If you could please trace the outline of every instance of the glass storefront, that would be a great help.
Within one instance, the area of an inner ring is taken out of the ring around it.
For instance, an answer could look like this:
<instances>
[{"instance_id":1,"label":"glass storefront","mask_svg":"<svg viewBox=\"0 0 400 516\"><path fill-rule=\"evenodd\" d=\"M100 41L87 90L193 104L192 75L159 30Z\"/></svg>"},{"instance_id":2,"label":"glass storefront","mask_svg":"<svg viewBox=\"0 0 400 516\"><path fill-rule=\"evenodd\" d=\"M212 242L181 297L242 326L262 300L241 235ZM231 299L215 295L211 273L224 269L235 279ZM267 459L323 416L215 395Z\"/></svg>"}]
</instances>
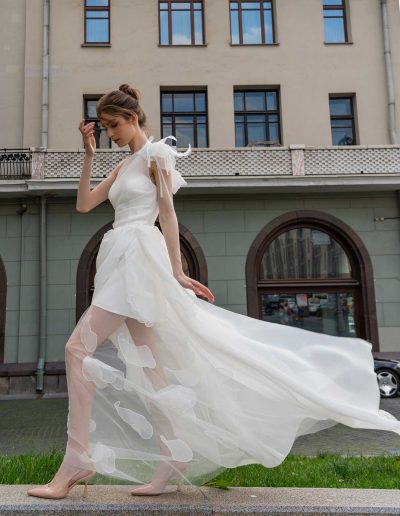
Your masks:
<instances>
[{"instance_id":1,"label":"glass storefront","mask_svg":"<svg viewBox=\"0 0 400 516\"><path fill-rule=\"evenodd\" d=\"M335 336L355 337L356 335L354 312L354 295L350 292L334 292L330 293L318 292L297 292L295 293L285 293L273 294L269 293L261 294L261 299L262 319L270 322L303 328L308 330Z\"/></svg>"},{"instance_id":2,"label":"glass storefront","mask_svg":"<svg viewBox=\"0 0 400 516\"><path fill-rule=\"evenodd\" d=\"M355 306L358 298L356 294L359 283L354 276L348 256L338 241L329 234L316 228L298 226L280 233L268 244L261 259L258 277L260 315L263 320L281 324L300 327L312 331L337 336L355 337L358 333L354 317L360 307Z\"/></svg>"}]
</instances>

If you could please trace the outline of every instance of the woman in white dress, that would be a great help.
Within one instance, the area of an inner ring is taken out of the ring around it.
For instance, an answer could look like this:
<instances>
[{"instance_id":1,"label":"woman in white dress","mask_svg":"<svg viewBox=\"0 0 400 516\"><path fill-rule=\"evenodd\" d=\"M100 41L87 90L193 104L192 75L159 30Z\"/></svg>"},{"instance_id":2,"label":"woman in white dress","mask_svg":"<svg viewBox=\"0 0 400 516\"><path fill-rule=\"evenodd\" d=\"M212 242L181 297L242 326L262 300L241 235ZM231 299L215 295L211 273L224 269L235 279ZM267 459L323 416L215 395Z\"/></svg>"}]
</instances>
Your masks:
<instances>
[{"instance_id":1,"label":"woman in white dress","mask_svg":"<svg viewBox=\"0 0 400 516\"><path fill-rule=\"evenodd\" d=\"M163 140L156 141L145 134L146 118L140 106L139 91L125 84L99 99L97 106L98 115L109 136L121 147L128 145L132 154L120 163L97 187L90 191L90 175L96 148L92 123L79 125L86 153L77 196L76 210L85 214L109 198L115 212L113 228L105 233L98 252L92 302L80 318L66 345L66 367L69 401L66 452L61 466L49 484L28 490L29 495L50 498L62 498L80 481L87 483L96 472L140 485L130 492L135 495L154 495L170 491L166 484L185 483L198 485L228 468L254 463L273 468L283 462L297 437L342 423L351 427L387 430L400 434L400 422L389 413L379 409L380 398L370 343L358 338L335 337L283 325L258 320L217 307L210 289L184 274L181 261L178 225L172 196L186 182L175 168L176 157L187 156L192 149L180 154ZM162 233L154 224L158 215Z\"/></svg>"}]
</instances>

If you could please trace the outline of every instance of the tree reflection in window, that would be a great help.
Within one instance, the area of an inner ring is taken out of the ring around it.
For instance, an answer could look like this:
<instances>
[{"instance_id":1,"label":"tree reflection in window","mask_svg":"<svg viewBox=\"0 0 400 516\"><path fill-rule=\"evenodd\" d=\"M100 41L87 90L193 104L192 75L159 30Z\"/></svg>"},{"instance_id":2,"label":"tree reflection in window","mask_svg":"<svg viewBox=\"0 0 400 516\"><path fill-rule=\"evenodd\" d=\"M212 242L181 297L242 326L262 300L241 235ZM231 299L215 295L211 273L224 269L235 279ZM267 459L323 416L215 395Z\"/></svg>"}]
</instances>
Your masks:
<instances>
[{"instance_id":1,"label":"tree reflection in window","mask_svg":"<svg viewBox=\"0 0 400 516\"><path fill-rule=\"evenodd\" d=\"M351 274L349 261L342 247L328 234L312 228L300 227L281 234L271 242L266 251L261 262L260 279L284 279L307 278L349 278Z\"/></svg>"}]
</instances>

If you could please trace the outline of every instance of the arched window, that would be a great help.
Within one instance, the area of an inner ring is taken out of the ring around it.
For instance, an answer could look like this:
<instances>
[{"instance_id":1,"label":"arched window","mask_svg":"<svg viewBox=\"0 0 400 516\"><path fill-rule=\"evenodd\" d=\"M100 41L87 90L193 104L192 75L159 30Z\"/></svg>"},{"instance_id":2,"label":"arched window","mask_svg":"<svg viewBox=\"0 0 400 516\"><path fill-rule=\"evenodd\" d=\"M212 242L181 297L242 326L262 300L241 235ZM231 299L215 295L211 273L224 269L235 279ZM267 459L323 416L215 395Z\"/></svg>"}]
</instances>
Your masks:
<instances>
[{"instance_id":1,"label":"arched window","mask_svg":"<svg viewBox=\"0 0 400 516\"><path fill-rule=\"evenodd\" d=\"M365 338L378 346L378 339L375 302L374 298L372 268L368 253L362 242L350 227L334 217L317 211L309 210L289 213L277 218L265 227L256 238L250 249L246 265L246 274L249 315L268 321L302 328L330 335Z\"/></svg>"},{"instance_id":2,"label":"arched window","mask_svg":"<svg viewBox=\"0 0 400 516\"><path fill-rule=\"evenodd\" d=\"M104 233L113 228L110 222L102 227L90 240L83 251L78 265L77 274L76 301L76 321L78 321L85 309L90 305L94 289L94 278L96 271L96 260L99 247ZM200 245L191 232L186 227L179 223L179 228L181 256L184 273L206 285L207 285L208 279L207 269L205 257ZM160 228L158 221L155 224Z\"/></svg>"}]
</instances>

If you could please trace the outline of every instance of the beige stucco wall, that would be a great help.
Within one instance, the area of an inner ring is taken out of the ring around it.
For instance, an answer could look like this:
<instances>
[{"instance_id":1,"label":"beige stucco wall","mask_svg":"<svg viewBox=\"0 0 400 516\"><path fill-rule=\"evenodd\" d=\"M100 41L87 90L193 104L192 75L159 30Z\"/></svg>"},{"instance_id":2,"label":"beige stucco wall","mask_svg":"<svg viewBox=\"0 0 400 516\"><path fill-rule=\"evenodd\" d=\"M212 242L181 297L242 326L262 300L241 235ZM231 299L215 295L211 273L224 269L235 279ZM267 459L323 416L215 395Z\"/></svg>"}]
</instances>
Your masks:
<instances>
[{"instance_id":1,"label":"beige stucco wall","mask_svg":"<svg viewBox=\"0 0 400 516\"><path fill-rule=\"evenodd\" d=\"M400 144L400 65L400 25L399 21L400 15L400 0L388 0L388 13L390 29L390 37L391 53L394 89L396 104L396 113L397 135Z\"/></svg>"},{"instance_id":2,"label":"beige stucco wall","mask_svg":"<svg viewBox=\"0 0 400 516\"><path fill-rule=\"evenodd\" d=\"M0 148L12 148L27 147L40 144L41 126L42 78L42 42L43 4L42 0L2 0L1 5L0 30L0 120Z\"/></svg>"},{"instance_id":3,"label":"beige stucco wall","mask_svg":"<svg viewBox=\"0 0 400 516\"><path fill-rule=\"evenodd\" d=\"M25 74L24 109L23 143L23 147L38 146L41 144L42 117L42 85L43 67L42 63L43 43L43 36L42 32L43 22L43 0L25 0L26 4L26 25ZM50 75L53 75L53 70L50 70Z\"/></svg>"},{"instance_id":4,"label":"beige stucco wall","mask_svg":"<svg viewBox=\"0 0 400 516\"><path fill-rule=\"evenodd\" d=\"M111 3L111 48L82 48L84 33L82 0L59 0L50 2L50 52L49 133L48 148L76 148L82 144L77 126L83 111L82 95L86 93L103 93L116 88L123 82L130 82L141 90L143 107L148 117L151 132L157 139L160 135L160 113L159 96L160 86L185 86L200 85L208 87L210 147L234 147L233 86L280 85L282 102L282 135L284 144L331 145L328 93L356 93L360 144L389 144L387 122L387 103L380 4L379 0L350 0L352 45L324 45L321 0L276 0L276 17L279 46L230 46L229 5L225 0L205 0L205 30L207 47L158 47L158 2L154 0L120 0ZM11 147L40 145L41 110L42 24L42 0L7 0L2 2L2 20L0 60L5 73L0 81L2 118L7 123L0 126L0 147ZM388 0L396 98L400 100L400 18L398 0ZM24 5L30 23L25 26ZM400 107L397 111L397 122L400 127Z\"/></svg>"},{"instance_id":5,"label":"beige stucco wall","mask_svg":"<svg viewBox=\"0 0 400 516\"><path fill-rule=\"evenodd\" d=\"M0 56L0 113L1 117L0 132L0 147L17 147L22 144L23 134L24 108L24 79L25 73L24 69L25 57L25 0L16 0L12 2L5 2L1 3Z\"/></svg>"}]
</instances>

